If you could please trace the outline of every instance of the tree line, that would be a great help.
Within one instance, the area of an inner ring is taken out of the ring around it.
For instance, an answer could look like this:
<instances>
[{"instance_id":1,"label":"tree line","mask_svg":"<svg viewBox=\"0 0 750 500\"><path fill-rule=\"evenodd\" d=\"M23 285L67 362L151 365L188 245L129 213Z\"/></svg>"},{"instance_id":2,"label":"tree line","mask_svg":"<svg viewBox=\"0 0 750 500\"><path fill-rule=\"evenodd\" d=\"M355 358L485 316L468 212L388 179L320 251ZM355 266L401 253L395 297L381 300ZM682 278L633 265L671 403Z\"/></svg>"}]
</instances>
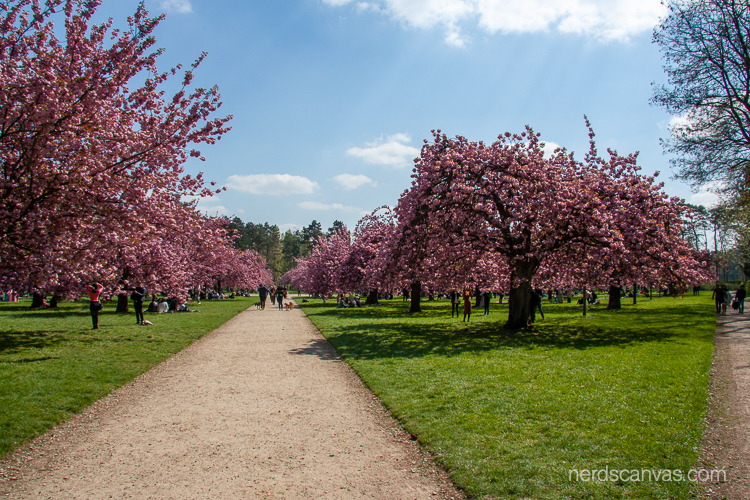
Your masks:
<instances>
[{"instance_id":1,"label":"tree line","mask_svg":"<svg viewBox=\"0 0 750 500\"><path fill-rule=\"evenodd\" d=\"M324 233L321 223L314 219L310 224L300 229L290 229L282 233L277 225L266 222L262 223L245 222L237 216L227 220L227 230L234 239L234 245L238 250L245 251L249 250L256 251L265 261L276 279L296 267L296 259L308 257L321 237L332 236L335 232L345 230L345 224L337 219Z\"/></svg>"}]
</instances>

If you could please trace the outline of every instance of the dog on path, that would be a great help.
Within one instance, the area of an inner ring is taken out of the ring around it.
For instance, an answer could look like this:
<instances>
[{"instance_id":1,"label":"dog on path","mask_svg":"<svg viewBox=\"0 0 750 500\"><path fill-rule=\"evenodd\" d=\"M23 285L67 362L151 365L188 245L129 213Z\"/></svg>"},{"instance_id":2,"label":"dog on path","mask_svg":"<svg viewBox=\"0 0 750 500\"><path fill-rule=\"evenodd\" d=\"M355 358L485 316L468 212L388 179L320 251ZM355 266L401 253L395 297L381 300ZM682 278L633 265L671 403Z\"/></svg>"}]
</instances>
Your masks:
<instances>
[{"instance_id":1,"label":"dog on path","mask_svg":"<svg viewBox=\"0 0 750 500\"><path fill-rule=\"evenodd\" d=\"M260 301L259 301L254 304L256 309L261 309L262 305Z\"/></svg>"},{"instance_id":2,"label":"dog on path","mask_svg":"<svg viewBox=\"0 0 750 500\"><path fill-rule=\"evenodd\" d=\"M284 305L288 311L290 311L294 308L295 304L293 301L289 301L284 304Z\"/></svg>"}]
</instances>

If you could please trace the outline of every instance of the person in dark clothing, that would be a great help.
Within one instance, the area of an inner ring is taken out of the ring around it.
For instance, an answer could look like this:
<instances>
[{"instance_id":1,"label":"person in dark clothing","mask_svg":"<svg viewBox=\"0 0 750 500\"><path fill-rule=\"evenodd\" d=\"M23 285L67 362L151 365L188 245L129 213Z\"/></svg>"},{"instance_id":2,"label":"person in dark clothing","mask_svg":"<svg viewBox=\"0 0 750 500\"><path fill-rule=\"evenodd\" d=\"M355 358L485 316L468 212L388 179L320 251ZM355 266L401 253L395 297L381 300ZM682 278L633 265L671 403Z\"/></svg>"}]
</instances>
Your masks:
<instances>
[{"instance_id":1,"label":"person in dark clothing","mask_svg":"<svg viewBox=\"0 0 750 500\"><path fill-rule=\"evenodd\" d=\"M743 283L736 292L735 295L735 299L738 304L738 314L744 314L744 302L746 295L746 291Z\"/></svg>"},{"instance_id":2,"label":"person in dark clothing","mask_svg":"<svg viewBox=\"0 0 750 500\"><path fill-rule=\"evenodd\" d=\"M491 294L489 291L485 291L484 293L483 291L484 309L484 315L489 315L490 304L491 298Z\"/></svg>"},{"instance_id":3,"label":"person in dark clothing","mask_svg":"<svg viewBox=\"0 0 750 500\"><path fill-rule=\"evenodd\" d=\"M261 305L261 309L264 309L267 297L268 297L269 291L263 284L261 284L258 290L259 294L259 297Z\"/></svg>"},{"instance_id":4,"label":"person in dark clothing","mask_svg":"<svg viewBox=\"0 0 750 500\"><path fill-rule=\"evenodd\" d=\"M717 282L715 286L712 290L712 297L715 301L716 312L718 315L721 311L721 305L724 300L724 298L721 285Z\"/></svg>"},{"instance_id":5,"label":"person in dark clothing","mask_svg":"<svg viewBox=\"0 0 750 500\"><path fill-rule=\"evenodd\" d=\"M531 318L530 316L531 323L535 323L535 319L536 309L538 308L543 320L544 316L542 308L542 300L543 292L537 289L531 291Z\"/></svg>"},{"instance_id":6,"label":"person in dark clothing","mask_svg":"<svg viewBox=\"0 0 750 500\"><path fill-rule=\"evenodd\" d=\"M93 285L87 285L86 288L89 294L90 298L90 310L92 319L93 329L98 329L98 313L103 307L99 300L99 296L103 289L102 285L98 283L94 283Z\"/></svg>"},{"instance_id":7,"label":"person in dark clothing","mask_svg":"<svg viewBox=\"0 0 750 500\"><path fill-rule=\"evenodd\" d=\"M283 310L283 302L285 295L285 290L283 287L279 286L276 290L276 299L278 306L278 310Z\"/></svg>"},{"instance_id":8,"label":"person in dark clothing","mask_svg":"<svg viewBox=\"0 0 750 500\"><path fill-rule=\"evenodd\" d=\"M449 295L451 303L451 307L452 311L451 316L459 317L460 315L459 309L460 305L460 294L457 290L452 290Z\"/></svg>"},{"instance_id":9,"label":"person in dark clothing","mask_svg":"<svg viewBox=\"0 0 750 500\"><path fill-rule=\"evenodd\" d=\"M136 324L142 324L144 320L143 309L143 305L144 299L146 295L146 289L139 283L133 290L130 297L133 301L136 317Z\"/></svg>"}]
</instances>

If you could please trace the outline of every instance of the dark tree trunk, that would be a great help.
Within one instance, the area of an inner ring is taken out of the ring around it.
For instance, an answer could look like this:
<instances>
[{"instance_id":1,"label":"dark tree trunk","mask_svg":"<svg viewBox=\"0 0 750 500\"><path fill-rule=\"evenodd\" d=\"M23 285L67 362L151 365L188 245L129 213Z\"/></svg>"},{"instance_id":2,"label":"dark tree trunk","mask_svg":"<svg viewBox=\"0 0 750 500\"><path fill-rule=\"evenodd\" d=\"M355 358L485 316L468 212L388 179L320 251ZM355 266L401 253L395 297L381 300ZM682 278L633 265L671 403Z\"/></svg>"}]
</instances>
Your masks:
<instances>
[{"instance_id":1,"label":"dark tree trunk","mask_svg":"<svg viewBox=\"0 0 750 500\"><path fill-rule=\"evenodd\" d=\"M583 300L583 316L586 316L587 314L587 307L588 303L586 296L586 288L584 287L582 291L583 297L582 302Z\"/></svg>"},{"instance_id":2,"label":"dark tree trunk","mask_svg":"<svg viewBox=\"0 0 750 500\"><path fill-rule=\"evenodd\" d=\"M637 304L638 286L635 284L634 283L633 290L633 304L635 305Z\"/></svg>"},{"instance_id":3,"label":"dark tree trunk","mask_svg":"<svg viewBox=\"0 0 750 500\"><path fill-rule=\"evenodd\" d=\"M421 312L420 300L421 296L421 281L414 281L411 285L411 292L410 313Z\"/></svg>"},{"instance_id":4,"label":"dark tree trunk","mask_svg":"<svg viewBox=\"0 0 750 500\"><path fill-rule=\"evenodd\" d=\"M44 298L44 297L41 293L35 292L32 295L32 302L30 306L30 308L39 308L43 306Z\"/></svg>"},{"instance_id":5,"label":"dark tree trunk","mask_svg":"<svg viewBox=\"0 0 750 500\"><path fill-rule=\"evenodd\" d=\"M50 301L50 308L57 308L60 301L62 301L63 297L62 296L58 294L54 294Z\"/></svg>"},{"instance_id":6,"label":"dark tree trunk","mask_svg":"<svg viewBox=\"0 0 750 500\"><path fill-rule=\"evenodd\" d=\"M126 292L120 292L117 297L117 304L116 313L129 313L129 298Z\"/></svg>"},{"instance_id":7,"label":"dark tree trunk","mask_svg":"<svg viewBox=\"0 0 750 500\"><path fill-rule=\"evenodd\" d=\"M621 287L617 286L609 286L609 297L607 309L610 310L616 310L621 309Z\"/></svg>"},{"instance_id":8,"label":"dark tree trunk","mask_svg":"<svg viewBox=\"0 0 750 500\"><path fill-rule=\"evenodd\" d=\"M376 305L379 303L378 300L378 288L371 290L367 297L365 304L368 305Z\"/></svg>"},{"instance_id":9,"label":"dark tree trunk","mask_svg":"<svg viewBox=\"0 0 750 500\"><path fill-rule=\"evenodd\" d=\"M474 293L475 297L475 306L477 309L480 305L481 295L481 291L479 286L478 283L475 287Z\"/></svg>"},{"instance_id":10,"label":"dark tree trunk","mask_svg":"<svg viewBox=\"0 0 750 500\"><path fill-rule=\"evenodd\" d=\"M505 329L515 329L526 328L529 324L531 313L531 280L538 266L536 263L526 262L520 264L512 271L511 282L511 288L509 294L509 313L507 322L505 324ZM515 285L514 281L520 281L519 285Z\"/></svg>"}]
</instances>

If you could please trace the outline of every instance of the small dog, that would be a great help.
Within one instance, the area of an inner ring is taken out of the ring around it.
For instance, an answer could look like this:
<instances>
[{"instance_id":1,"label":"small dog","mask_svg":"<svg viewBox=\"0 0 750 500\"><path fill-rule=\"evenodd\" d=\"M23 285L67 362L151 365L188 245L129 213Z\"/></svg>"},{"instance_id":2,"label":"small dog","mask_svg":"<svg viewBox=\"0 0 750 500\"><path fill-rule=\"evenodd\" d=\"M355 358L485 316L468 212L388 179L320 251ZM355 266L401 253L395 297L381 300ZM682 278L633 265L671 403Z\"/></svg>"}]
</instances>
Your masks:
<instances>
[{"instance_id":1,"label":"small dog","mask_svg":"<svg viewBox=\"0 0 750 500\"><path fill-rule=\"evenodd\" d=\"M256 309L261 309L262 305L260 301L259 301L254 304Z\"/></svg>"},{"instance_id":2,"label":"small dog","mask_svg":"<svg viewBox=\"0 0 750 500\"><path fill-rule=\"evenodd\" d=\"M153 323L147 320L142 320L144 321L140 324L147 326L153 326Z\"/></svg>"},{"instance_id":3,"label":"small dog","mask_svg":"<svg viewBox=\"0 0 750 500\"><path fill-rule=\"evenodd\" d=\"M295 304L293 301L288 301L290 302L286 302L284 305L288 311L290 311L294 308Z\"/></svg>"}]
</instances>

